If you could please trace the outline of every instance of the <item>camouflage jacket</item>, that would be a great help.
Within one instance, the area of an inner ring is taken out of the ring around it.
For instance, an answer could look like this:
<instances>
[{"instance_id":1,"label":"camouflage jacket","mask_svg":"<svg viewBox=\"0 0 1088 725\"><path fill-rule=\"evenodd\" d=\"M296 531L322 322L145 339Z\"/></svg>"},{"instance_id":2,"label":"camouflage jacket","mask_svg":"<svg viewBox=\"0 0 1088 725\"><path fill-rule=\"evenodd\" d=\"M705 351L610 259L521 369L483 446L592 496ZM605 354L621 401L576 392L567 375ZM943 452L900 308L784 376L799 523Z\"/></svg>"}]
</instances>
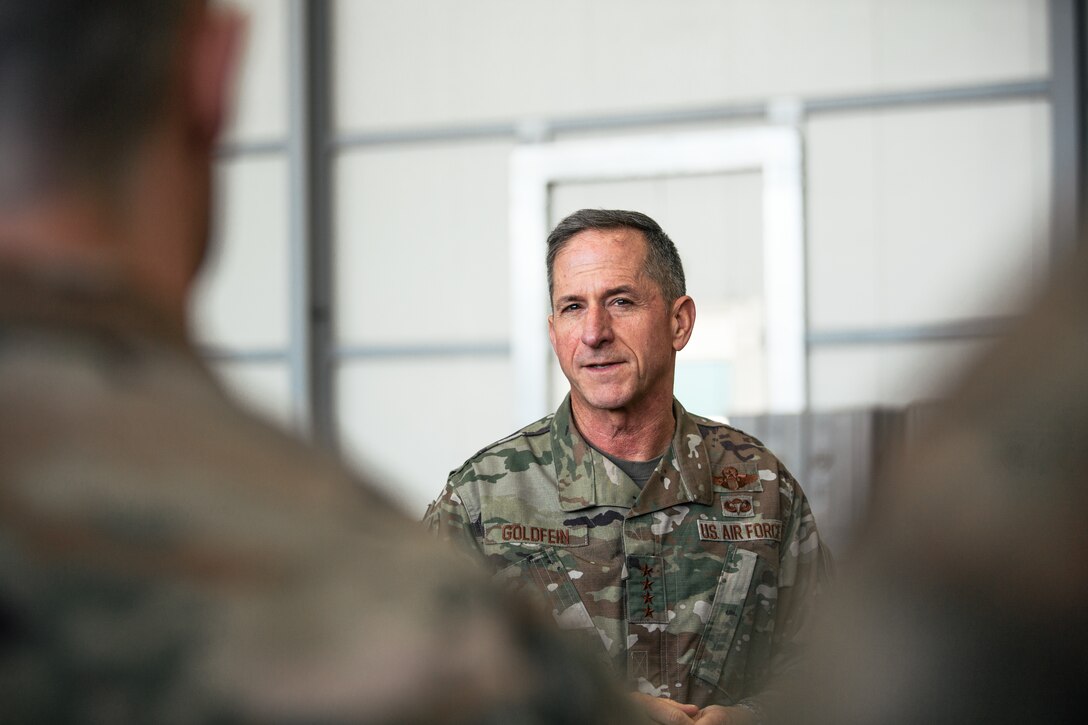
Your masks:
<instances>
[{"instance_id":1,"label":"camouflage jacket","mask_svg":"<svg viewBox=\"0 0 1088 725\"><path fill-rule=\"evenodd\" d=\"M602 643L613 663L639 691L699 705L745 703L759 709L768 672L789 667L796 638L820 582L825 578L827 562L807 500L798 483L760 442L729 426L689 414L674 400L677 425L672 444L642 491L619 468L584 441L572 423L569 399L553 414L478 453L451 476L442 495L430 507L424 520L437 535L470 548L486 559L498 579L539 592L562 628L580 630Z\"/></svg>"},{"instance_id":2,"label":"camouflage jacket","mask_svg":"<svg viewBox=\"0 0 1088 725\"><path fill-rule=\"evenodd\" d=\"M33 281L0 268L0 722L160 723L227 722L484 723L632 722L620 694L609 697L607 672L575 659L552 632L493 591L487 575L446 552L371 488L329 459L237 407L221 390L179 330L167 328L137 297L67 280Z\"/></svg>"}]
</instances>

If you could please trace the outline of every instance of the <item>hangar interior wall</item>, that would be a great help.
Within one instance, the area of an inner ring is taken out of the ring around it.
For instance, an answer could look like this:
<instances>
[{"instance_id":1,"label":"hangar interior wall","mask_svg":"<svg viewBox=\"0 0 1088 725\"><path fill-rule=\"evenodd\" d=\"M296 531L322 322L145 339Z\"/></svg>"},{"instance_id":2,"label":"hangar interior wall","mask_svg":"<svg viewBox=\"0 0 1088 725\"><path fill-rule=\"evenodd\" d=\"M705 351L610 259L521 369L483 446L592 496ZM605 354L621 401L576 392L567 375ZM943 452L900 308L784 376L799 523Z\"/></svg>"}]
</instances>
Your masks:
<instances>
[{"instance_id":1,"label":"hangar interior wall","mask_svg":"<svg viewBox=\"0 0 1088 725\"><path fill-rule=\"evenodd\" d=\"M342 0L331 3L330 154L334 342L329 352L339 447L416 515L437 494L449 470L484 445L521 425L511 410L514 381L510 358L511 290L520 282L509 275L510 154L520 144L791 123L803 138L808 395L811 414L901 407L937 395L944 380L987 345L994 322L1015 314L1048 267L1052 103L1042 91L1050 72L1046 0L697 0L666 4L647 0L563 0L546 4L504 0ZM215 248L194 306L198 338L229 385L257 408L291 426L306 418L292 372L298 338L292 327L292 247L292 230L291 85L294 0L231 0L250 15L249 42L239 82L240 102L219 163L220 208ZM678 388L688 409L719 416L765 414L767 380L760 373L765 304L758 173L736 173L554 184L549 197L552 219L581 206L635 208L657 217L681 249L700 314L691 349L681 354ZM699 115L699 109L742 109L766 105L796 112L775 118L740 112ZM851 98L837 109L806 101ZM1023 92L967 93L1020 84ZM915 102L881 103L897 94L916 94ZM952 102L939 100L948 89L964 91Z\"/></svg>"}]
</instances>

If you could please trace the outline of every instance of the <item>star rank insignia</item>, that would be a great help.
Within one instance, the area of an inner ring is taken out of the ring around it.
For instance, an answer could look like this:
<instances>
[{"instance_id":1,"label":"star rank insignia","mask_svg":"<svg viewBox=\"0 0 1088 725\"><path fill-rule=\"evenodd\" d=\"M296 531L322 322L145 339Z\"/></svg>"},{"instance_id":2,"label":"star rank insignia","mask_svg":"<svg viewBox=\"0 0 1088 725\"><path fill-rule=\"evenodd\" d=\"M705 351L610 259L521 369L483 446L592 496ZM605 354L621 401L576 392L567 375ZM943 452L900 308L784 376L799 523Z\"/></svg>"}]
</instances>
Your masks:
<instances>
[{"instance_id":1,"label":"star rank insignia","mask_svg":"<svg viewBox=\"0 0 1088 725\"><path fill-rule=\"evenodd\" d=\"M665 602L666 596L664 574L664 563L662 557L654 556L628 556L628 570L634 575L627 581L628 611L629 621L633 623L668 623Z\"/></svg>"}]
</instances>

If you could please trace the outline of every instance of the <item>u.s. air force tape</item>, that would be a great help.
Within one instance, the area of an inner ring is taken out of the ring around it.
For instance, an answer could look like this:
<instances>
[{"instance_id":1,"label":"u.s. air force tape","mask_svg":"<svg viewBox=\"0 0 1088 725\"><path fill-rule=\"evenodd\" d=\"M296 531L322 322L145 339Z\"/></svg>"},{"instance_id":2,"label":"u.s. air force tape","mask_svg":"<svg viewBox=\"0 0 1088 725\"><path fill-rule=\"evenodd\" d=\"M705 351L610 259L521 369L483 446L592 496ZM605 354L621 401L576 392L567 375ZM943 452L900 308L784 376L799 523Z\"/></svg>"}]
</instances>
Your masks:
<instances>
[{"instance_id":1,"label":"u.s. air force tape","mask_svg":"<svg viewBox=\"0 0 1088 725\"><path fill-rule=\"evenodd\" d=\"M783 524L777 520L768 520L745 522L703 520L698 522L698 531L700 540L709 541L739 542L744 541L769 540L781 541Z\"/></svg>"}]
</instances>

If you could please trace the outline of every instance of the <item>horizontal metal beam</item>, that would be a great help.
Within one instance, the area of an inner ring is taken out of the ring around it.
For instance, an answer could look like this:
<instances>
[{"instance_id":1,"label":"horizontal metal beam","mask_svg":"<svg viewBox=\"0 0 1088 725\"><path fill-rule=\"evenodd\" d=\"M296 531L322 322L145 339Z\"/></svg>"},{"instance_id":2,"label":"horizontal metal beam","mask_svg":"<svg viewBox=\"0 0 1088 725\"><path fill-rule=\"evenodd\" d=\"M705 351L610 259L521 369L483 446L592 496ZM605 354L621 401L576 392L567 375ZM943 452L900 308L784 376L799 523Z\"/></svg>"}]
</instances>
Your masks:
<instances>
[{"instance_id":1,"label":"horizontal metal beam","mask_svg":"<svg viewBox=\"0 0 1088 725\"><path fill-rule=\"evenodd\" d=\"M477 342L473 343L384 345L349 346L337 348L334 353L338 360L406 358L471 357L493 357L510 356L512 347L506 342Z\"/></svg>"},{"instance_id":2,"label":"horizontal metal beam","mask_svg":"<svg viewBox=\"0 0 1088 725\"><path fill-rule=\"evenodd\" d=\"M1052 89L1047 78L1023 81L975 86L891 92L859 96L835 96L805 100L802 104L805 114L817 114L865 110L878 110L910 106L953 104L1004 101L1036 97L1047 97Z\"/></svg>"},{"instance_id":3,"label":"horizontal metal beam","mask_svg":"<svg viewBox=\"0 0 1088 725\"><path fill-rule=\"evenodd\" d=\"M286 363L291 358L288 349L270 348L233 349L211 346L199 346L198 351L202 358L212 363L227 362L264 363Z\"/></svg>"},{"instance_id":4,"label":"horizontal metal beam","mask_svg":"<svg viewBox=\"0 0 1088 725\"><path fill-rule=\"evenodd\" d=\"M991 338L1003 334L1015 317L981 319L942 324L884 328L811 331L805 338L808 346L825 346L863 344L887 344L964 339ZM465 357L503 357L511 355L511 345L506 342L470 342L465 343L345 346L334 349L333 357L339 361L367 359ZM232 349L213 347L202 347L199 354L209 362L281 363L290 360L289 351L282 349Z\"/></svg>"},{"instance_id":5,"label":"horizontal metal beam","mask_svg":"<svg viewBox=\"0 0 1088 725\"><path fill-rule=\"evenodd\" d=\"M525 138L538 139L561 133L742 120L762 121L775 114L783 99L774 98L769 100L665 111L513 121L338 133L331 141L334 150L384 145ZM797 99L795 105L802 115L964 103L995 102L1048 97L1051 91L1049 79L1031 79L1022 81L968 86L805 98Z\"/></svg>"},{"instance_id":6,"label":"horizontal metal beam","mask_svg":"<svg viewBox=\"0 0 1088 725\"><path fill-rule=\"evenodd\" d=\"M1004 333L1016 318L1010 317L996 317L975 319L941 324L863 329L851 329L810 331L806 337L809 347L817 346L893 344L987 338L994 338Z\"/></svg>"},{"instance_id":7,"label":"horizontal metal beam","mask_svg":"<svg viewBox=\"0 0 1088 725\"><path fill-rule=\"evenodd\" d=\"M462 141L516 137L518 128L516 122L457 126L440 126L425 128L394 130L382 130L370 132L345 132L334 137L331 142L335 149L376 146L396 144Z\"/></svg>"},{"instance_id":8,"label":"horizontal metal beam","mask_svg":"<svg viewBox=\"0 0 1088 725\"><path fill-rule=\"evenodd\" d=\"M284 139L272 139L274 140L225 142L219 145L215 151L216 160L227 160L242 157L265 155L286 154L289 149L289 142Z\"/></svg>"},{"instance_id":9,"label":"horizontal metal beam","mask_svg":"<svg viewBox=\"0 0 1088 725\"><path fill-rule=\"evenodd\" d=\"M867 344L890 344L963 339L992 338L1003 334L1016 318L1012 317L978 319L931 325L810 331L806 337L808 346L825 346ZM466 357L503 357L511 355L511 345L507 342L486 342L344 346L333 350L333 357L338 361L369 359ZM212 362L282 363L290 358L287 350L270 348L232 349L213 347L201 347L200 355Z\"/></svg>"}]
</instances>

